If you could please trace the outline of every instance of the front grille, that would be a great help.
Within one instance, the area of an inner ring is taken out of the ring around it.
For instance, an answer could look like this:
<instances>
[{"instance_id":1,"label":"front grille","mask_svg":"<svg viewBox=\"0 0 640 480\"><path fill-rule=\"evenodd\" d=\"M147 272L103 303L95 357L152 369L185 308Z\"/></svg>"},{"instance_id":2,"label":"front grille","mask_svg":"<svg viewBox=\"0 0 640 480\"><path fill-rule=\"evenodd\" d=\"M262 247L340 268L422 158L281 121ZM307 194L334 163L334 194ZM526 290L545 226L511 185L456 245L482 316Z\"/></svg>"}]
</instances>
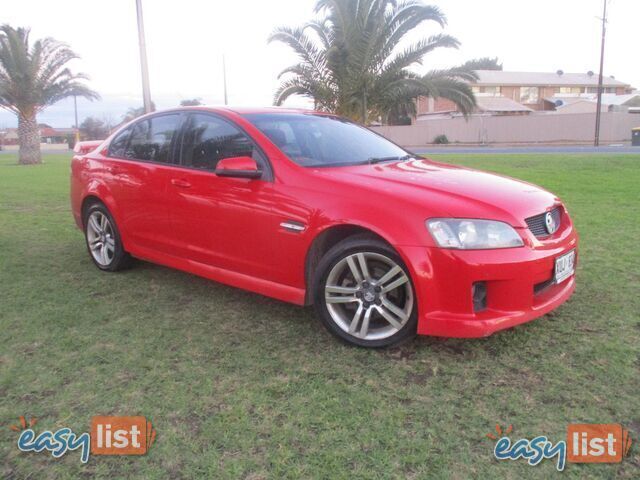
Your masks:
<instances>
[{"instance_id":1,"label":"front grille","mask_svg":"<svg viewBox=\"0 0 640 480\"><path fill-rule=\"evenodd\" d=\"M545 212L535 216L530 217L525 220L531 232L538 238L543 238L549 236L546 226L546 219L545 221L546 212ZM558 229L561 221L561 207L557 207L550 211Z\"/></svg>"}]
</instances>

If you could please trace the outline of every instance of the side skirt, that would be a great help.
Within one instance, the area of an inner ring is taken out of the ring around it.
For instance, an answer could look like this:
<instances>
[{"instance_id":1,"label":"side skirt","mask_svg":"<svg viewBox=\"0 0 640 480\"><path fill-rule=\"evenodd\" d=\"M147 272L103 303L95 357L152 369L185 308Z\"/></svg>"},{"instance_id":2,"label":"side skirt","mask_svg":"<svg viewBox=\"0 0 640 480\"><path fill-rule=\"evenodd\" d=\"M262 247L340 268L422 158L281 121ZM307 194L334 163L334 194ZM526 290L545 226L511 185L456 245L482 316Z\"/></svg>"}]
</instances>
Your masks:
<instances>
[{"instance_id":1,"label":"side skirt","mask_svg":"<svg viewBox=\"0 0 640 480\"><path fill-rule=\"evenodd\" d=\"M301 306L305 305L305 289L285 285L209 265L164 254L160 254L152 250L129 246L129 254L143 260L177 269L228 285Z\"/></svg>"}]
</instances>

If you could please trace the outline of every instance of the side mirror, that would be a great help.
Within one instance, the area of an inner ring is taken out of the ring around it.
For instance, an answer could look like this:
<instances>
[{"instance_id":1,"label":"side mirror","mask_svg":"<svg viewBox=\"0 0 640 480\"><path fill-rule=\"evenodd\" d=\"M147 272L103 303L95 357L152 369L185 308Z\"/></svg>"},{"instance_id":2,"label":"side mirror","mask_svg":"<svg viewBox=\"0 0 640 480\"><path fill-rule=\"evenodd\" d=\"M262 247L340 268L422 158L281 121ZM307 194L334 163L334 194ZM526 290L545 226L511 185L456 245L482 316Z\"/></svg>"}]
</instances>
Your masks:
<instances>
[{"instance_id":1,"label":"side mirror","mask_svg":"<svg viewBox=\"0 0 640 480\"><path fill-rule=\"evenodd\" d=\"M231 157L223 159L218 162L215 170L215 174L221 177L231 177L256 179L262 177L262 171L258 169L258 165L254 159L250 157Z\"/></svg>"}]
</instances>

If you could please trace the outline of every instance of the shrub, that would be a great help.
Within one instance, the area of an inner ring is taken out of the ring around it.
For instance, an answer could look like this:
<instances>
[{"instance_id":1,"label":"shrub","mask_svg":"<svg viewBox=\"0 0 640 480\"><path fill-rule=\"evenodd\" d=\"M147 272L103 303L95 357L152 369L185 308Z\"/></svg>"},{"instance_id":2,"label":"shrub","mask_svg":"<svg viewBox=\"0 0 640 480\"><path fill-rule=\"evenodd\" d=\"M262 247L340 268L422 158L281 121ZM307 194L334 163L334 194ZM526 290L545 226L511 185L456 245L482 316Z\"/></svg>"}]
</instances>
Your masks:
<instances>
[{"instance_id":1,"label":"shrub","mask_svg":"<svg viewBox=\"0 0 640 480\"><path fill-rule=\"evenodd\" d=\"M441 134L437 136L436 136L433 141L434 144L448 144L450 143L447 136L445 134Z\"/></svg>"}]
</instances>

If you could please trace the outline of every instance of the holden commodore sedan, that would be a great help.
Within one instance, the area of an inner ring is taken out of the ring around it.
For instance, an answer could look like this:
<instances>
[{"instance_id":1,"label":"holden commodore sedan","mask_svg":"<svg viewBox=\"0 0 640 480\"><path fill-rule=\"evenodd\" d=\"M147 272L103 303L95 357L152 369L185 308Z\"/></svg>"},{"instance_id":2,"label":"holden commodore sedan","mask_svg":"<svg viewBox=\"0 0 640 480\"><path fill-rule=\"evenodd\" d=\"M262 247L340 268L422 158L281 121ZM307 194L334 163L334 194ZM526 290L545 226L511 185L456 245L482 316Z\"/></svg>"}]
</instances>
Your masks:
<instances>
[{"instance_id":1,"label":"holden commodore sedan","mask_svg":"<svg viewBox=\"0 0 640 480\"><path fill-rule=\"evenodd\" d=\"M479 337L538 318L566 301L574 290L578 238L568 212L556 196L536 186L513 179L420 158L360 125L333 115L292 109L245 109L194 107L154 113L134 120L104 142L79 151L72 161L71 202L76 224L84 232L90 257L100 270L113 272L129 266L133 257L183 270L209 279L299 305L313 305L321 322L331 333L346 342L367 347L389 346L417 334L453 337Z\"/></svg>"}]
</instances>

